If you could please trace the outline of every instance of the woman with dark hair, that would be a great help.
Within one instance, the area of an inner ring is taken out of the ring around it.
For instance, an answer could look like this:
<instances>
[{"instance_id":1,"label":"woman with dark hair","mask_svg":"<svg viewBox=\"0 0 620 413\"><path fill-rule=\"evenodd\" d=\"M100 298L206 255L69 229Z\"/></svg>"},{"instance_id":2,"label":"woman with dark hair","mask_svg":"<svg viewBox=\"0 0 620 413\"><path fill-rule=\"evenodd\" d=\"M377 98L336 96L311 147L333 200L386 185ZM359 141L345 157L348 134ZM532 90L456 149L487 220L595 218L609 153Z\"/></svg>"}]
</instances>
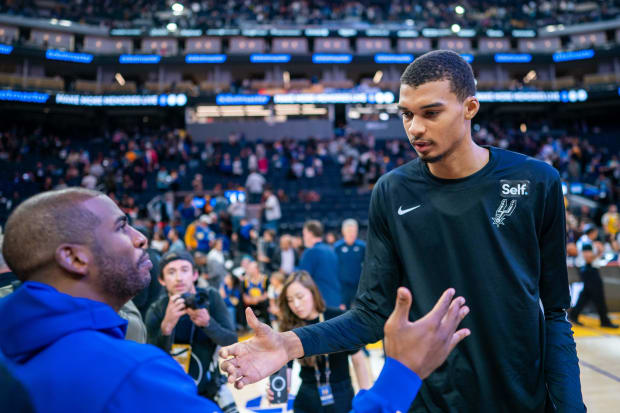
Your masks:
<instances>
[{"instance_id":1,"label":"woman with dark hair","mask_svg":"<svg viewBox=\"0 0 620 413\"><path fill-rule=\"evenodd\" d=\"M330 413L349 412L352 408L352 401L354 393L349 372L348 356L357 351L308 357L300 360L301 368L300 375L301 385L295 398L293 409L295 413ZM299 271L291 274L283 286L279 299L280 317L279 322L281 331L288 331L292 329L330 319L342 314L342 310L327 307L312 277L306 271ZM292 367L292 362L289 362L287 374L289 386ZM273 400L273 393L268 389L268 399Z\"/></svg>"}]
</instances>

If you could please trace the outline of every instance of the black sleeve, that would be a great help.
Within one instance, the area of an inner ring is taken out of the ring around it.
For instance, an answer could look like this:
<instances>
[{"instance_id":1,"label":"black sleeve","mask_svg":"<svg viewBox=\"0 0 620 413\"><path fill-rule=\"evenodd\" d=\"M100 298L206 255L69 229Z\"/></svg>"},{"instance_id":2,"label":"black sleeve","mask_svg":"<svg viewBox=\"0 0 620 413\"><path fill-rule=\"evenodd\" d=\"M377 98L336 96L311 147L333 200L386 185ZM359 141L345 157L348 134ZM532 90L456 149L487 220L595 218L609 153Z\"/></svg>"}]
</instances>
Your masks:
<instances>
[{"instance_id":1,"label":"black sleeve","mask_svg":"<svg viewBox=\"0 0 620 413\"><path fill-rule=\"evenodd\" d=\"M145 324L147 329L147 343L154 345L169 353L172 347L172 336L166 336L161 333L161 323L163 320L165 313L165 307L162 302L159 300L151 304L146 314Z\"/></svg>"},{"instance_id":2,"label":"black sleeve","mask_svg":"<svg viewBox=\"0 0 620 413\"><path fill-rule=\"evenodd\" d=\"M340 316L325 322L293 330L300 338L306 356L358 349L366 344L375 342L383 338L383 326L393 309L398 286L402 284L402 277L392 238L385 218L384 205L386 201L385 192L388 183L383 178L374 188L371 198L369 214L369 227L366 254L356 300L352 309Z\"/></svg>"},{"instance_id":3,"label":"black sleeve","mask_svg":"<svg viewBox=\"0 0 620 413\"><path fill-rule=\"evenodd\" d=\"M565 214L563 196L560 179L556 171L546 197L540 240L541 262L540 295L544 310L545 322L546 346L545 377L550 396L558 412L582 412L586 410L582 400L579 366L571 326L566 317L566 310L570 305L570 298L566 262Z\"/></svg>"},{"instance_id":4,"label":"black sleeve","mask_svg":"<svg viewBox=\"0 0 620 413\"><path fill-rule=\"evenodd\" d=\"M209 306L209 311L210 319L209 324L202 329L208 337L215 343L221 346L225 346L233 344L237 342L237 336L224 301L215 289L210 289L209 294L210 299Z\"/></svg>"},{"instance_id":5,"label":"black sleeve","mask_svg":"<svg viewBox=\"0 0 620 413\"><path fill-rule=\"evenodd\" d=\"M280 269L281 265L281 250L278 246L276 248L272 255L270 265L271 263L271 268L273 271L277 271Z\"/></svg>"}]
</instances>

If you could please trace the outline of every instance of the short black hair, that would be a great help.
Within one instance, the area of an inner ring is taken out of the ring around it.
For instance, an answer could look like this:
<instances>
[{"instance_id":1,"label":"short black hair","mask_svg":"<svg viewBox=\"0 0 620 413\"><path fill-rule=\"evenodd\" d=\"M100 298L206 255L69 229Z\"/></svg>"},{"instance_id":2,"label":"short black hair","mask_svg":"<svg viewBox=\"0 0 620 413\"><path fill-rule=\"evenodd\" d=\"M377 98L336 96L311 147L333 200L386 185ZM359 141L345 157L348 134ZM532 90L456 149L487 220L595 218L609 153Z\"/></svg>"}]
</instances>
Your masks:
<instances>
[{"instance_id":1,"label":"short black hair","mask_svg":"<svg viewBox=\"0 0 620 413\"><path fill-rule=\"evenodd\" d=\"M417 87L429 82L445 80L449 80L451 90L462 103L467 97L476 95L476 88L473 71L470 65L458 54L452 51L446 50L437 50L426 53L419 57L409 64L401 76L400 80L403 85Z\"/></svg>"},{"instance_id":2,"label":"short black hair","mask_svg":"<svg viewBox=\"0 0 620 413\"><path fill-rule=\"evenodd\" d=\"M69 188L40 193L29 198L19 205L10 215L5 226L5 233L2 249L2 253L9 267L21 281L27 281L35 273L43 269L55 260L56 249L63 243L69 243L85 245L96 247L94 234L101 221L95 214L80 204L94 197L104 196L103 193L83 188Z\"/></svg>"}]
</instances>

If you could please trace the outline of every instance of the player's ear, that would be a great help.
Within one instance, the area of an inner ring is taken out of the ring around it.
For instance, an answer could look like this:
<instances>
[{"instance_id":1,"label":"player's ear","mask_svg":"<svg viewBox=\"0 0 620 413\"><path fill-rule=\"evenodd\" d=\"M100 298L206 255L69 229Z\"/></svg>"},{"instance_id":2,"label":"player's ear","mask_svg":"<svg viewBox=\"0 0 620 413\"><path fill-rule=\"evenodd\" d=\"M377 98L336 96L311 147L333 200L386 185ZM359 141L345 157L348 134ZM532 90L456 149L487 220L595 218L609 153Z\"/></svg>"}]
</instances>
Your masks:
<instances>
[{"instance_id":1,"label":"player's ear","mask_svg":"<svg viewBox=\"0 0 620 413\"><path fill-rule=\"evenodd\" d=\"M470 120L474 118L478 112L480 107L480 104L478 100L475 96L471 96L467 98L466 98L463 104L464 104L464 115L466 120Z\"/></svg>"}]
</instances>

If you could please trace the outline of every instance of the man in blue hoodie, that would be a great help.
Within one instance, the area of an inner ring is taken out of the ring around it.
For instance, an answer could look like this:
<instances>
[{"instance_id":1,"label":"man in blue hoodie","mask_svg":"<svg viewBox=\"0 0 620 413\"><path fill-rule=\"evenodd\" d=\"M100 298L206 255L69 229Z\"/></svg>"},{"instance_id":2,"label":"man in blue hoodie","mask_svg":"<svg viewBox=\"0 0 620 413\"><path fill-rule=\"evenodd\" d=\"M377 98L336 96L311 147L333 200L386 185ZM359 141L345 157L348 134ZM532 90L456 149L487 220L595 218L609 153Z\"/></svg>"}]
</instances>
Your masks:
<instances>
[{"instance_id":1,"label":"man in blue hoodie","mask_svg":"<svg viewBox=\"0 0 620 413\"><path fill-rule=\"evenodd\" d=\"M145 250L146 238L127 223L127 218L112 200L100 192L79 188L71 188L38 194L19 205L7 221L2 252L9 266L23 283L19 289L0 301L0 352L6 359L0 366L6 364L11 368L6 380L0 374L0 387L15 377L25 387L36 412L166 412L175 411L208 413L221 412L212 402L197 395L196 385L175 360L156 347L124 340L127 322L116 314L121 306L149 283L151 265ZM385 326L386 363L380 377L371 390L360 393L353 402L355 413L392 412L406 408L411 402L425 377L442 363L455 346L470 333L467 329L455 330L469 311L462 296L453 300L454 290L446 290L431 313L415 322L407 321L412 298L408 290L400 288L395 309ZM276 334L266 325L260 323L248 308L246 314L257 335ZM16 394L0 394L0 405L6 407L16 402ZM222 367L227 371L236 362L230 359Z\"/></svg>"},{"instance_id":2,"label":"man in blue hoodie","mask_svg":"<svg viewBox=\"0 0 620 413\"><path fill-rule=\"evenodd\" d=\"M213 403L197 395L196 385L169 355L157 348L124 340L127 322L116 314L122 305L149 283L151 263L145 251L147 239L127 223L127 218L112 200L99 192L75 188L41 193L20 204L7 221L2 255L23 284L17 291L0 301L0 316L3 321L0 326L0 350L12 365L12 371L29 392L35 410L41 412L85 412L172 411L181 408L188 412L215 412L219 410Z\"/></svg>"}]
</instances>

